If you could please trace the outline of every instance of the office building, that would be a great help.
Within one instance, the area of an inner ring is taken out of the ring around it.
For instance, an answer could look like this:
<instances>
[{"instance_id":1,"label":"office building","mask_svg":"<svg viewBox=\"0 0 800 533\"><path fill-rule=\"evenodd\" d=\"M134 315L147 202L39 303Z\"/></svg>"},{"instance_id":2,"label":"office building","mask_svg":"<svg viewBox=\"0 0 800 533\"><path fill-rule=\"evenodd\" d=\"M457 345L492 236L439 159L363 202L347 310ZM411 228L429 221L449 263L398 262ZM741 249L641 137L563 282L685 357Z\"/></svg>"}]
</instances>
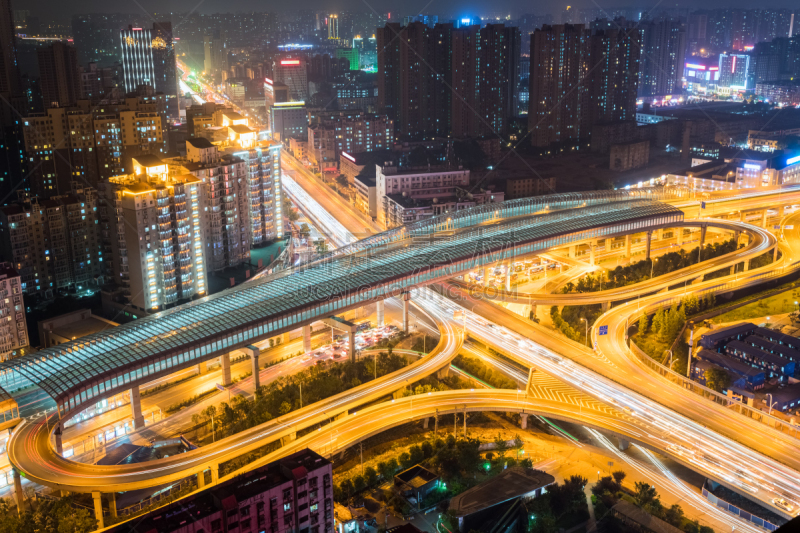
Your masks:
<instances>
[{"instance_id":1,"label":"office building","mask_svg":"<svg viewBox=\"0 0 800 533\"><path fill-rule=\"evenodd\" d=\"M345 59L349 61L349 71L358 71L360 68L360 58L359 49L355 48L337 48L335 51L335 59Z\"/></svg>"},{"instance_id":2,"label":"office building","mask_svg":"<svg viewBox=\"0 0 800 533\"><path fill-rule=\"evenodd\" d=\"M56 107L67 107L75 104L81 97L81 82L80 71L77 56L77 49L63 42L54 42L48 46L37 50L38 61L42 99L45 108Z\"/></svg>"},{"instance_id":3,"label":"office building","mask_svg":"<svg viewBox=\"0 0 800 533\"><path fill-rule=\"evenodd\" d=\"M37 294L50 298L69 289L79 291L97 287L102 281L104 262L111 260L102 253L98 221L98 195L94 189L74 183L71 192L47 199L35 197L0 207L0 243L4 257L11 261L18 273L22 291L27 294Z\"/></svg>"},{"instance_id":4,"label":"office building","mask_svg":"<svg viewBox=\"0 0 800 533\"><path fill-rule=\"evenodd\" d=\"M751 56L747 54L724 53L719 56L719 77L717 82L718 88L727 88L736 91L745 91L748 87L748 82Z\"/></svg>"},{"instance_id":5,"label":"office building","mask_svg":"<svg viewBox=\"0 0 800 533\"><path fill-rule=\"evenodd\" d=\"M307 101L309 97L308 86L308 76L306 60L301 57L285 57L287 58L277 59L273 64L273 81L283 83L288 87L290 100L298 102L303 102Z\"/></svg>"},{"instance_id":6,"label":"office building","mask_svg":"<svg viewBox=\"0 0 800 533\"><path fill-rule=\"evenodd\" d=\"M394 123L384 115L375 115L362 112L351 112L339 111L319 115L315 124L308 127L308 158L322 168L332 165L337 168L340 156L343 152L351 156L358 153L390 148L394 138Z\"/></svg>"},{"instance_id":7,"label":"office building","mask_svg":"<svg viewBox=\"0 0 800 533\"><path fill-rule=\"evenodd\" d=\"M157 531L161 533L191 533L231 531L269 531L273 533L293 533L299 531L314 533L330 533L334 531L332 467L329 461L309 449L305 449L196 493L138 518L136 528L140 531ZM110 533L128 533L131 525L123 523L110 529Z\"/></svg>"},{"instance_id":8,"label":"office building","mask_svg":"<svg viewBox=\"0 0 800 533\"><path fill-rule=\"evenodd\" d=\"M21 355L21 350L29 345L29 340L26 322L26 312L22 293L20 277L12 263L4 262L0 264L0 306L0 362Z\"/></svg>"},{"instance_id":9,"label":"office building","mask_svg":"<svg viewBox=\"0 0 800 533\"><path fill-rule=\"evenodd\" d=\"M328 39L337 40L339 39L339 18L337 14L332 14L327 17L328 33Z\"/></svg>"},{"instance_id":10,"label":"office building","mask_svg":"<svg viewBox=\"0 0 800 533\"><path fill-rule=\"evenodd\" d=\"M121 288L121 293L128 304L142 311L157 310L207 293L202 225L204 187L200 179L190 174L170 175L169 164L153 154L133 158L133 171L127 175L113 177L101 185L101 196L110 207L107 229L112 251L113 263L112 273L114 283Z\"/></svg>"},{"instance_id":11,"label":"office building","mask_svg":"<svg viewBox=\"0 0 800 533\"><path fill-rule=\"evenodd\" d=\"M307 112L303 102L287 102L285 103L276 103L269 111L272 136L275 141L282 142L290 138L301 139L305 140L307 138L308 118Z\"/></svg>"},{"instance_id":12,"label":"office building","mask_svg":"<svg viewBox=\"0 0 800 533\"><path fill-rule=\"evenodd\" d=\"M530 85L528 127L533 147L547 147L554 144L573 143L588 136L588 103L586 86L584 80L587 70L587 35L583 25L566 24L552 26L546 25L535 31L531 38Z\"/></svg>"},{"instance_id":13,"label":"office building","mask_svg":"<svg viewBox=\"0 0 800 533\"><path fill-rule=\"evenodd\" d=\"M646 21L639 25L642 35L641 62L639 84L639 96L662 96L680 93L681 88L686 44L686 33L684 24L677 20L665 18L657 21Z\"/></svg>"},{"instance_id":14,"label":"office building","mask_svg":"<svg viewBox=\"0 0 800 533\"><path fill-rule=\"evenodd\" d=\"M120 44L124 76L124 84L126 93L135 92L140 85L150 85L154 91L164 93L166 100L166 113L169 120L174 122L179 120L178 93L178 83L171 24L170 22L158 22L153 24L153 29L130 26L120 31Z\"/></svg>"}]
</instances>

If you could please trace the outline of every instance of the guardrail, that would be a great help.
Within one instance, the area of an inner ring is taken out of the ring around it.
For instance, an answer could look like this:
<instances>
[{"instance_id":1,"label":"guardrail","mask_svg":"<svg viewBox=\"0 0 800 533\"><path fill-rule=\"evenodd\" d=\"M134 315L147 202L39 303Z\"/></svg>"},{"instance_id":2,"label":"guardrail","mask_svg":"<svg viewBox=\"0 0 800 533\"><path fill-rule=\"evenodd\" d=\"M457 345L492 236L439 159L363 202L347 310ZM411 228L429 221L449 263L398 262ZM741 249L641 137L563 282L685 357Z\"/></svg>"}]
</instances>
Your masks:
<instances>
[{"instance_id":1,"label":"guardrail","mask_svg":"<svg viewBox=\"0 0 800 533\"><path fill-rule=\"evenodd\" d=\"M631 354L643 364L664 377L686 389L742 415L767 425L794 437L798 437L798 427L781 419L708 388L670 369L654 360L637 346L634 342L630 340L628 348Z\"/></svg>"},{"instance_id":2,"label":"guardrail","mask_svg":"<svg viewBox=\"0 0 800 533\"><path fill-rule=\"evenodd\" d=\"M165 499L173 496L177 493L181 492L187 488L197 484L195 476L190 476L179 483L162 492L131 506L117 510L117 516L119 517L132 515L145 510L149 507L154 505Z\"/></svg>"},{"instance_id":3,"label":"guardrail","mask_svg":"<svg viewBox=\"0 0 800 533\"><path fill-rule=\"evenodd\" d=\"M718 497L709 491L704 483L702 490L703 497L716 506L725 510L735 515L744 520L752 523L769 531L776 531L779 526L775 525L768 521L759 517L753 515L749 512L742 509Z\"/></svg>"}]
</instances>

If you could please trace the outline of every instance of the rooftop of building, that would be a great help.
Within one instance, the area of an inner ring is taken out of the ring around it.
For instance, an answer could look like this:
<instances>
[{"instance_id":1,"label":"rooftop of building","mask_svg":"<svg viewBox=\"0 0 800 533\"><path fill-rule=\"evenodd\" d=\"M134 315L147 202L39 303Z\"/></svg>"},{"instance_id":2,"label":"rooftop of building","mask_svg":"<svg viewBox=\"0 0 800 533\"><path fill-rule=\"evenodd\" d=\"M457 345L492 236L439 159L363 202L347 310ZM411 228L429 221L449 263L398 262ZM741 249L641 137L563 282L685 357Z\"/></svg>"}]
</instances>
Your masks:
<instances>
[{"instance_id":1,"label":"rooftop of building","mask_svg":"<svg viewBox=\"0 0 800 533\"><path fill-rule=\"evenodd\" d=\"M714 343L718 342L721 340L741 335L746 335L751 333L756 330L757 326L754 324L745 322L710 332L702 335L701 340L707 340Z\"/></svg>"},{"instance_id":2,"label":"rooftop of building","mask_svg":"<svg viewBox=\"0 0 800 533\"><path fill-rule=\"evenodd\" d=\"M620 500L612 509L616 512L624 516L634 522L641 525L644 531L649 531L653 533L680 533L682 530L658 518L651 515L637 506L625 500Z\"/></svg>"},{"instance_id":3,"label":"rooftop of building","mask_svg":"<svg viewBox=\"0 0 800 533\"><path fill-rule=\"evenodd\" d=\"M383 163L391 161L396 162L398 159L398 154L391 150L385 149L387 150L380 150L370 151L344 155L342 156L358 166L365 166L369 164L377 164L383 162Z\"/></svg>"},{"instance_id":4,"label":"rooftop of building","mask_svg":"<svg viewBox=\"0 0 800 533\"><path fill-rule=\"evenodd\" d=\"M421 465L416 465L395 475L394 477L396 481L413 488L419 488L432 481L438 479L438 475Z\"/></svg>"},{"instance_id":5,"label":"rooftop of building","mask_svg":"<svg viewBox=\"0 0 800 533\"><path fill-rule=\"evenodd\" d=\"M141 155L136 155L133 159L141 165L145 167L153 167L163 165L164 163L161 158L156 155L150 154L143 154Z\"/></svg>"},{"instance_id":6,"label":"rooftop of building","mask_svg":"<svg viewBox=\"0 0 800 533\"><path fill-rule=\"evenodd\" d=\"M754 378L760 374L764 375L764 370L752 367L738 360L723 354L710 350L704 349L699 351L696 355L698 359L706 361L716 366L733 371L739 375Z\"/></svg>"},{"instance_id":7,"label":"rooftop of building","mask_svg":"<svg viewBox=\"0 0 800 533\"><path fill-rule=\"evenodd\" d=\"M449 173L463 173L470 174L470 170L464 168L460 166L442 165L416 166L399 166L394 162L388 161L384 164L376 163L377 166L380 167L384 175L389 176L418 175L429 175Z\"/></svg>"},{"instance_id":8,"label":"rooftop of building","mask_svg":"<svg viewBox=\"0 0 800 533\"><path fill-rule=\"evenodd\" d=\"M193 137L191 138L187 138L186 142L190 144L195 148L200 149L205 149L215 147L207 138L203 137Z\"/></svg>"},{"instance_id":9,"label":"rooftop of building","mask_svg":"<svg viewBox=\"0 0 800 533\"><path fill-rule=\"evenodd\" d=\"M778 354L771 353L741 341L735 340L727 343L726 349L741 352L753 358L780 367L782 367L792 362L789 359Z\"/></svg>"},{"instance_id":10,"label":"rooftop of building","mask_svg":"<svg viewBox=\"0 0 800 533\"><path fill-rule=\"evenodd\" d=\"M759 400L767 398L767 395L770 394L773 402L784 403L800 399L800 383L794 383L796 384L782 385L774 389L759 391L756 394L756 398Z\"/></svg>"},{"instance_id":11,"label":"rooftop of building","mask_svg":"<svg viewBox=\"0 0 800 533\"><path fill-rule=\"evenodd\" d=\"M789 335L763 327L756 327L755 334L759 336L781 345L786 345L795 347L800 346L800 340L796 337Z\"/></svg>"},{"instance_id":12,"label":"rooftop of building","mask_svg":"<svg viewBox=\"0 0 800 533\"><path fill-rule=\"evenodd\" d=\"M236 124L238 125L234 125L228 126L229 129L238 134L245 134L252 133L255 131L248 126L243 124Z\"/></svg>"},{"instance_id":13,"label":"rooftop of building","mask_svg":"<svg viewBox=\"0 0 800 533\"><path fill-rule=\"evenodd\" d=\"M449 510L454 512L456 517L461 517L475 513L479 511L532 492L540 488L548 486L555 482L555 477L542 471L515 466L507 469L499 474L460 494L451 499Z\"/></svg>"},{"instance_id":14,"label":"rooftop of building","mask_svg":"<svg viewBox=\"0 0 800 533\"><path fill-rule=\"evenodd\" d=\"M76 339L88 335L100 332L115 326L116 324L112 322L93 315L79 317L75 320L61 325L54 326L49 331L53 334L65 339ZM51 322L52 320L39 321L40 326ZM77 314L81 314L78 310Z\"/></svg>"},{"instance_id":15,"label":"rooftop of building","mask_svg":"<svg viewBox=\"0 0 800 533\"><path fill-rule=\"evenodd\" d=\"M5 279L13 277L17 277L19 275L15 268L14 268L10 262L2 262L0 265L0 279Z\"/></svg>"},{"instance_id":16,"label":"rooftop of building","mask_svg":"<svg viewBox=\"0 0 800 533\"><path fill-rule=\"evenodd\" d=\"M800 359L800 351L793 349L788 346L779 344L756 335L752 335L745 338L744 342L751 344L765 351L778 354L796 361ZM756 330L755 334L759 334L758 330Z\"/></svg>"}]
</instances>

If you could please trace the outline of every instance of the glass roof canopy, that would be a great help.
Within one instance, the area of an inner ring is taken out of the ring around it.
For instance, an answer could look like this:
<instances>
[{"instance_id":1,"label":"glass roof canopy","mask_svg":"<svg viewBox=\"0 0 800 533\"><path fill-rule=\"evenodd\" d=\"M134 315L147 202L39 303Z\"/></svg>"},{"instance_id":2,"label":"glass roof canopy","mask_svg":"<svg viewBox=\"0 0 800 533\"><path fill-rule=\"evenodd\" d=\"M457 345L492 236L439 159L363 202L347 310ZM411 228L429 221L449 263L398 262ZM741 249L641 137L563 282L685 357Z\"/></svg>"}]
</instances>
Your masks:
<instances>
[{"instance_id":1,"label":"glass roof canopy","mask_svg":"<svg viewBox=\"0 0 800 533\"><path fill-rule=\"evenodd\" d=\"M645 231L647 227L683 220L683 212L668 205L646 200L609 203L575 210L558 211L520 220L472 229L425 246L406 246L365 255L339 257L320 263L292 269L105 331L0 364L0 386L11 392L32 384L41 388L67 409L83 405L109 393L143 383L169 372L210 359L279 332L298 327L301 323L342 312L346 308L376 300L483 265L593 237L633 231Z\"/></svg>"}]
</instances>

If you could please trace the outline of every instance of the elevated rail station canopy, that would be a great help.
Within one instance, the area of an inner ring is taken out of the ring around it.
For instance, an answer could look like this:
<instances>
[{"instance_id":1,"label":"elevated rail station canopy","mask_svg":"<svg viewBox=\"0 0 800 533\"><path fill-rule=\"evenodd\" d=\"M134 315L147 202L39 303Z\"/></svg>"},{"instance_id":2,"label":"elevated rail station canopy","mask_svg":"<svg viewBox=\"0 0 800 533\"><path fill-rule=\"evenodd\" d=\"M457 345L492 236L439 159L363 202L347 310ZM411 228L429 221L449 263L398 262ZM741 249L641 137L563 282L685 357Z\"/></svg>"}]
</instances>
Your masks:
<instances>
[{"instance_id":1,"label":"elevated rail station canopy","mask_svg":"<svg viewBox=\"0 0 800 533\"><path fill-rule=\"evenodd\" d=\"M522 255L540 252L586 239L642 231L652 226L682 222L683 212L666 204L649 200L629 200L604 203L587 207L559 211L482 226L456 233L431 245L398 247L365 257L352 255L295 268L99 333L91 335L0 364L0 386L10 392L33 385L42 389L56 401L62 414L86 407L110 395L251 344L258 339L273 336L323 318L436 281L447 279L471 269Z\"/></svg>"}]
</instances>

